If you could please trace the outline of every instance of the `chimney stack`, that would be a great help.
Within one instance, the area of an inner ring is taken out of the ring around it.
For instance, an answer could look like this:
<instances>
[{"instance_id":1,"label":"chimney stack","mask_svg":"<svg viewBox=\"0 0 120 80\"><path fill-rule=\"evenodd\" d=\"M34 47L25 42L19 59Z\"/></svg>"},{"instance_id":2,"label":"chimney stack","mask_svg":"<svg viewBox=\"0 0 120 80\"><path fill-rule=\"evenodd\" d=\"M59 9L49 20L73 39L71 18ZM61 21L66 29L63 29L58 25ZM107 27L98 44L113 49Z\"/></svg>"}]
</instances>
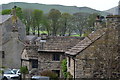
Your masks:
<instances>
[{"instance_id":1,"label":"chimney stack","mask_svg":"<svg viewBox=\"0 0 120 80\"><path fill-rule=\"evenodd\" d=\"M11 11L11 15L16 16L16 10L17 6L14 6Z\"/></svg>"},{"instance_id":2,"label":"chimney stack","mask_svg":"<svg viewBox=\"0 0 120 80\"><path fill-rule=\"evenodd\" d=\"M14 6L14 8L12 8L11 14L13 15L12 18L13 28L13 32L17 32L18 31L17 24L17 19L16 10L17 6Z\"/></svg>"}]
</instances>

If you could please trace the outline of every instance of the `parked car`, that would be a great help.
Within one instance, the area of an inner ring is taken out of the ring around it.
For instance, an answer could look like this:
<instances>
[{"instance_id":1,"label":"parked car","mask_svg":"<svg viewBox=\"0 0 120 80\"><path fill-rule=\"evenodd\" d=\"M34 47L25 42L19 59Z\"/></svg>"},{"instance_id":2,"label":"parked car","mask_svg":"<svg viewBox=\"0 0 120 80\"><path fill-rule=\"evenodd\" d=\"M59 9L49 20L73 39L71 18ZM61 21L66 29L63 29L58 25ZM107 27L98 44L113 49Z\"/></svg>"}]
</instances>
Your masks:
<instances>
[{"instance_id":1,"label":"parked car","mask_svg":"<svg viewBox=\"0 0 120 80\"><path fill-rule=\"evenodd\" d=\"M21 75L20 69L12 69L13 72L18 75Z\"/></svg>"},{"instance_id":2,"label":"parked car","mask_svg":"<svg viewBox=\"0 0 120 80\"><path fill-rule=\"evenodd\" d=\"M34 76L33 75L32 80L50 80L50 78L45 76Z\"/></svg>"},{"instance_id":3,"label":"parked car","mask_svg":"<svg viewBox=\"0 0 120 80\"><path fill-rule=\"evenodd\" d=\"M15 74L12 70L4 70L3 79L4 80L19 80L19 75Z\"/></svg>"}]
</instances>

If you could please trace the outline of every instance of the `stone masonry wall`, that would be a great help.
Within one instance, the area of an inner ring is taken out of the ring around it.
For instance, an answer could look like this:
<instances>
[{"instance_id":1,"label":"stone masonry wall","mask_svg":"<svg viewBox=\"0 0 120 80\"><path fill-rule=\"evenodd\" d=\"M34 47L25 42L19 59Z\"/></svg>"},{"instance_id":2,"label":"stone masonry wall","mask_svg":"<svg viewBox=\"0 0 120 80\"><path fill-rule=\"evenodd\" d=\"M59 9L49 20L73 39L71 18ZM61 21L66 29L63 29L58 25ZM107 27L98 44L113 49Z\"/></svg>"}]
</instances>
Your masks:
<instances>
[{"instance_id":1,"label":"stone masonry wall","mask_svg":"<svg viewBox=\"0 0 120 80\"><path fill-rule=\"evenodd\" d=\"M118 46L117 48L118 42L118 32L116 28L116 27L120 27L120 26L116 26L116 23L114 23L114 24L108 27L104 35L100 37L100 38L93 42L87 47L86 48L86 49L79 53L75 58L76 62L75 67L75 76L77 78L90 78L94 77L101 78L107 77L106 78L110 77L114 77L113 73L116 73L116 77L118 72L119 74L119 68L116 66L119 66L115 63L117 63L116 57L117 59L118 53L117 54ZM72 76L73 75L74 64L72 63L70 68L68 68L68 71L71 72ZM70 61L72 62L74 61ZM116 69L117 67L118 69Z\"/></svg>"},{"instance_id":2,"label":"stone masonry wall","mask_svg":"<svg viewBox=\"0 0 120 80\"><path fill-rule=\"evenodd\" d=\"M53 61L52 59L53 53L37 53L39 54L38 59L39 70L40 72L44 70L60 70L60 78L62 74L61 67L61 63L63 56L62 55L64 54L60 54L60 61ZM56 52L55 54L57 54ZM59 53L58 52L58 54L59 54Z\"/></svg>"},{"instance_id":3,"label":"stone masonry wall","mask_svg":"<svg viewBox=\"0 0 120 80\"><path fill-rule=\"evenodd\" d=\"M20 68L21 64L21 54L24 47L23 42L20 41L24 41L25 35L25 24L24 26L20 20L17 21L17 27L19 27L19 28L18 32L12 32L12 26L13 28L12 20L10 17L9 19L5 21L6 22L0 24L1 25L0 27L2 28L2 32L0 34L2 34L2 44L1 43L0 47L2 46L2 52L3 50L5 54L5 58L2 59L2 61L3 65L1 66L8 68Z\"/></svg>"},{"instance_id":4,"label":"stone masonry wall","mask_svg":"<svg viewBox=\"0 0 120 80\"><path fill-rule=\"evenodd\" d=\"M67 61L69 61L70 58L70 63L68 62L67 63L68 68L67 66L67 72L70 72L72 76L73 74L74 76L74 60L72 58L68 57L67 56ZM70 66L68 65L70 64Z\"/></svg>"},{"instance_id":5,"label":"stone masonry wall","mask_svg":"<svg viewBox=\"0 0 120 80\"><path fill-rule=\"evenodd\" d=\"M83 51L78 55L77 54L76 61L76 77L81 77L83 78L90 77L88 78L93 77L106 77L104 76L108 77L109 76L105 74L108 73L110 75L113 73L109 71L114 63L111 62L110 64L111 59L112 60L116 60L114 59L116 58L118 53L117 52L117 30L116 32L115 27L111 27L113 28L108 28L107 32L99 39L93 43L86 49ZM97 70L99 72L100 70L102 75L98 74L97 75ZM105 69L103 68L107 68L109 69L104 72L103 70Z\"/></svg>"}]
</instances>

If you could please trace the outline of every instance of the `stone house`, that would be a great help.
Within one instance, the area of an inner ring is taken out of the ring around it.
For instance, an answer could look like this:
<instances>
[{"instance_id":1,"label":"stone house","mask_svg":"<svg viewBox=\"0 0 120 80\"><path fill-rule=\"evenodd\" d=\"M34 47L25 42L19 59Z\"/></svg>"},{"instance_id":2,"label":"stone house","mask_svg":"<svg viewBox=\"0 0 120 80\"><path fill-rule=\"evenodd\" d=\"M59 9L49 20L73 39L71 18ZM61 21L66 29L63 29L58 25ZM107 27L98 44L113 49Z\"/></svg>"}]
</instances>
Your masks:
<instances>
[{"instance_id":1,"label":"stone house","mask_svg":"<svg viewBox=\"0 0 120 80\"><path fill-rule=\"evenodd\" d=\"M71 75L75 78L116 78L120 78L120 62L119 64L120 58L120 54L119 56L120 50L120 41L119 37L120 33L120 29L119 16L108 16L108 21L106 25L106 27L101 27L101 29L99 29L93 32L86 37L84 38L77 37L73 37L53 36L46 37L45 35L37 38L37 39L34 37L30 39L27 43L25 48L22 54L22 66L27 66L30 71L32 72L33 68L35 71L33 72L37 72L39 73L42 71L47 70L51 70L55 72L62 78L61 61L65 58L67 58L67 68Z\"/></svg>"},{"instance_id":2,"label":"stone house","mask_svg":"<svg viewBox=\"0 0 120 80\"><path fill-rule=\"evenodd\" d=\"M67 64L68 70L74 78L120 78L120 63L119 65L120 58L119 53L120 51L119 46L120 42L119 44L120 29L120 25L119 21L120 17L118 16L108 16L108 22L110 19L110 22L112 17L113 21L106 26L106 28L102 28L90 34L86 37L80 42L77 45L65 52L67 56Z\"/></svg>"},{"instance_id":3,"label":"stone house","mask_svg":"<svg viewBox=\"0 0 120 80\"><path fill-rule=\"evenodd\" d=\"M37 68L35 67L34 66L34 62L31 61L38 60L38 50L37 52L38 47L37 46L34 42L37 38L36 36L30 35L28 36L26 36L26 42L25 47L23 51L21 56L22 66L27 66L27 67L29 71L33 69L33 68ZM38 64L38 63L37 62L37 64Z\"/></svg>"},{"instance_id":4,"label":"stone house","mask_svg":"<svg viewBox=\"0 0 120 80\"><path fill-rule=\"evenodd\" d=\"M50 70L55 72L60 76L58 77L62 77L61 62L65 57L65 51L69 49L75 45L84 38L76 37L55 36L53 37L54 36L45 37L45 35L43 39L43 37L39 37L33 41L36 41L32 43L36 43L32 45L37 45L33 48L30 48L29 46L29 50L25 49L22 55L23 55L22 60L25 60L23 61L22 62L23 65L28 67L30 71L34 70L36 68L38 70L38 74L39 73L45 70ZM31 51L30 53L27 51ZM24 63L27 62L27 64ZM26 53L26 58L25 56Z\"/></svg>"},{"instance_id":5,"label":"stone house","mask_svg":"<svg viewBox=\"0 0 120 80\"><path fill-rule=\"evenodd\" d=\"M16 20L17 21L13 22L13 17L14 19L13 15L0 15L0 52L1 58L0 56L1 62L1 67L12 68L20 68L21 64L21 54L24 47L23 42L24 42L26 33L25 32L25 26L17 17Z\"/></svg>"}]
</instances>

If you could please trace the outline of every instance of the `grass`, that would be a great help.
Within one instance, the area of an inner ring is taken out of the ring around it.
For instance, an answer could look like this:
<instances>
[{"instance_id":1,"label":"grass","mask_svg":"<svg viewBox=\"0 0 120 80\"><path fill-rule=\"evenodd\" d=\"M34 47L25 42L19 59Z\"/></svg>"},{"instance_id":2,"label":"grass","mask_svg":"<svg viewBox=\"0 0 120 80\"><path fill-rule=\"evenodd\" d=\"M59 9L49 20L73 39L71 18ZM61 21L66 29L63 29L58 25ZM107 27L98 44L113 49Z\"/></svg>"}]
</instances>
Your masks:
<instances>
[{"instance_id":1,"label":"grass","mask_svg":"<svg viewBox=\"0 0 120 80\"><path fill-rule=\"evenodd\" d=\"M39 31L40 35L41 34L44 33L48 34L48 32L46 31ZM80 35L78 34L74 34L76 35L72 35L70 36L76 37L80 37ZM39 32L36 30L35 29L35 34L37 34ZM83 35L81 37L87 36L85 34L81 34ZM32 30L30 30L31 35L32 34ZM67 34L67 33L66 32L66 34Z\"/></svg>"},{"instance_id":2,"label":"grass","mask_svg":"<svg viewBox=\"0 0 120 80\"><path fill-rule=\"evenodd\" d=\"M85 37L87 35L83 34L81 35L83 36L81 36L78 34L74 35L70 35L72 36L79 37Z\"/></svg>"},{"instance_id":3,"label":"grass","mask_svg":"<svg viewBox=\"0 0 120 80\"><path fill-rule=\"evenodd\" d=\"M39 31L40 35L41 34L44 33L48 34L48 32L46 31ZM35 34L37 34L39 32L36 30L35 29ZM33 31L31 29L30 31L31 35Z\"/></svg>"},{"instance_id":4,"label":"grass","mask_svg":"<svg viewBox=\"0 0 120 80\"><path fill-rule=\"evenodd\" d=\"M70 35L76 37L80 37L80 35L76 35L78 34L74 35Z\"/></svg>"}]
</instances>

